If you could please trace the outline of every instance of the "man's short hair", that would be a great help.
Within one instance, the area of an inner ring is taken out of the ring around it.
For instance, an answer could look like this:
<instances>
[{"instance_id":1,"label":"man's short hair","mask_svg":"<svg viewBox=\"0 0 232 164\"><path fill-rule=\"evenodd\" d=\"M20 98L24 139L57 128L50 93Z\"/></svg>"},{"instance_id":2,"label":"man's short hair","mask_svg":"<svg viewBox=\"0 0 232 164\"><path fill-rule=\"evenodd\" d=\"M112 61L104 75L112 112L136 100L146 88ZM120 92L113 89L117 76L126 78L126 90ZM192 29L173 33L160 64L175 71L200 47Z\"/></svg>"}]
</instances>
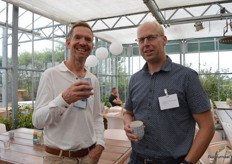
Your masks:
<instances>
[{"instance_id":1,"label":"man's short hair","mask_svg":"<svg viewBox=\"0 0 232 164\"><path fill-rule=\"evenodd\" d=\"M75 28L78 27L85 27L90 29L93 34L93 32L91 28L88 23L84 22L80 21L82 22L78 22L73 25L70 31L67 36L67 39L70 39L72 35Z\"/></svg>"},{"instance_id":2,"label":"man's short hair","mask_svg":"<svg viewBox=\"0 0 232 164\"><path fill-rule=\"evenodd\" d=\"M116 88L115 87L111 89L111 92L113 92Z\"/></svg>"}]
</instances>

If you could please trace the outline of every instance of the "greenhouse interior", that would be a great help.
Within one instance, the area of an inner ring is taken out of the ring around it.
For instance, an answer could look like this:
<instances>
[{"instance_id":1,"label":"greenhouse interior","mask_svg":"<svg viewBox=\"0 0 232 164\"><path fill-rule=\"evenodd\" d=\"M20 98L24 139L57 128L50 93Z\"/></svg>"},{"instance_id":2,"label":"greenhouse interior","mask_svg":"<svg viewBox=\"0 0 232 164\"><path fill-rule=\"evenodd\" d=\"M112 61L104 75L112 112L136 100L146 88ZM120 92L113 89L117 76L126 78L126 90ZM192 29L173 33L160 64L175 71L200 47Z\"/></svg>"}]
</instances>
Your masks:
<instances>
[{"instance_id":1,"label":"greenhouse interior","mask_svg":"<svg viewBox=\"0 0 232 164\"><path fill-rule=\"evenodd\" d=\"M32 124L32 114L35 107L37 92L41 76L45 70L58 65L69 58L69 50L66 46L66 38L72 26L76 23L82 21L88 23L93 31L94 37L93 41L94 45L93 49L85 64L86 68L97 77L100 85L100 99L104 109L110 109L109 100L112 88L117 88L122 103L125 104L128 96L129 83L132 76L143 68L146 63L140 52L139 46L136 41L138 27L145 22L156 21L164 28L165 35L168 41L165 47L166 54L173 62L190 68L194 70L198 73L200 81L210 101L213 108L220 108L212 102L220 102L227 103L225 109L232 109L232 0L196 0L192 1L178 0L174 1L168 0L165 1L161 0L102 0L98 1L92 0L81 1L77 0L56 0L52 1L46 0L0 0L0 68L1 72L0 89L0 122L6 125L7 130L16 129L21 127L28 128L35 128ZM217 124L224 139L229 138L230 143L232 138L223 132L224 125ZM227 129L232 135L232 131Z\"/></svg>"}]
</instances>

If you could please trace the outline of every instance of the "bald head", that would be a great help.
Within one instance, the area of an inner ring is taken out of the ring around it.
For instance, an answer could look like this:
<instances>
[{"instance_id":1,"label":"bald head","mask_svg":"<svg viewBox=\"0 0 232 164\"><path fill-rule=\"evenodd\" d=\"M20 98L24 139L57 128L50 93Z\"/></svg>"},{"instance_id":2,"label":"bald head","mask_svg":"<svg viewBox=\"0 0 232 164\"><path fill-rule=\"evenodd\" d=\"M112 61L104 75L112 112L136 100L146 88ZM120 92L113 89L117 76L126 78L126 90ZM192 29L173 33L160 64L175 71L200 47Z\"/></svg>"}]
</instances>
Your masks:
<instances>
[{"instance_id":1,"label":"bald head","mask_svg":"<svg viewBox=\"0 0 232 164\"><path fill-rule=\"evenodd\" d=\"M152 29L157 32L157 33L161 35L166 35L164 33L164 29L163 28L158 22L154 21L150 22L146 22L140 25L137 30L137 35L139 39L140 36L139 35L140 31L147 27L154 27Z\"/></svg>"},{"instance_id":2,"label":"bald head","mask_svg":"<svg viewBox=\"0 0 232 164\"><path fill-rule=\"evenodd\" d=\"M145 60L154 70L150 72L152 72L160 69L163 64L165 63L166 59L165 48L164 48L167 42L167 38L164 34L164 31L161 25L157 22L145 22L138 27L137 33L137 37L139 48L140 51L142 56Z\"/></svg>"}]
</instances>

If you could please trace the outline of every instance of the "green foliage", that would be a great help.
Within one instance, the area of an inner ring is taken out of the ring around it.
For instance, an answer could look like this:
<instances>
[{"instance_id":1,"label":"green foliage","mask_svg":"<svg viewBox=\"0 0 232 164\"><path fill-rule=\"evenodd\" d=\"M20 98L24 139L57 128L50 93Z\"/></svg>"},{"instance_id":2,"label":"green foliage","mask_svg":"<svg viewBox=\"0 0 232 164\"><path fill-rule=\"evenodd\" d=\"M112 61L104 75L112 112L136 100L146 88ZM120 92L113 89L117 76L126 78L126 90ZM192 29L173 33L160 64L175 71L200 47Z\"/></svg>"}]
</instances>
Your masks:
<instances>
[{"instance_id":1,"label":"green foliage","mask_svg":"<svg viewBox=\"0 0 232 164\"><path fill-rule=\"evenodd\" d=\"M8 131L12 129L12 121L9 119L2 116L0 116L0 123L1 123L5 124L7 132Z\"/></svg>"},{"instance_id":2,"label":"green foliage","mask_svg":"<svg viewBox=\"0 0 232 164\"><path fill-rule=\"evenodd\" d=\"M123 62L118 68L118 91L120 95L120 99L123 101L124 101L126 97L126 93L128 88L128 83L129 79L128 74L124 68L123 67Z\"/></svg>"},{"instance_id":3,"label":"green foliage","mask_svg":"<svg viewBox=\"0 0 232 164\"><path fill-rule=\"evenodd\" d=\"M227 97L232 98L232 78L228 77L230 76L219 74L218 72L214 73L211 73L212 70L210 69L208 70L201 70L200 74L200 80L210 100L211 99L213 101L221 101L219 100L225 101Z\"/></svg>"},{"instance_id":4,"label":"green foliage","mask_svg":"<svg viewBox=\"0 0 232 164\"><path fill-rule=\"evenodd\" d=\"M111 107L111 105L109 101L109 95L106 95L101 98L101 102L105 103L104 104L104 106Z\"/></svg>"},{"instance_id":5,"label":"green foliage","mask_svg":"<svg viewBox=\"0 0 232 164\"><path fill-rule=\"evenodd\" d=\"M124 61L125 63L125 58L118 56L117 59L117 70L118 82L117 80L118 85L117 87L120 97L120 99L124 102L126 98L126 93L128 88L128 84L129 78L126 68L125 67ZM117 86L112 86L115 87Z\"/></svg>"},{"instance_id":6,"label":"green foliage","mask_svg":"<svg viewBox=\"0 0 232 164\"><path fill-rule=\"evenodd\" d=\"M19 65L24 66L22 67L27 68L31 65L32 61L32 54L28 52L25 52L21 54L18 59L19 61Z\"/></svg>"},{"instance_id":7,"label":"green foliage","mask_svg":"<svg viewBox=\"0 0 232 164\"><path fill-rule=\"evenodd\" d=\"M65 49L63 45L59 45L55 47L54 51L53 51L50 49L46 49L42 51L38 52L35 52L33 55L31 52L27 52L27 51L21 53L18 57L19 63L19 67L23 69L29 69L44 70L54 65L54 61L55 62L61 63L64 59L64 51ZM19 89L27 89L27 92L24 92L23 95L26 100L31 100L31 95L30 95L32 92L32 80L33 80L32 76L35 76L32 71L19 71ZM34 56L34 63L32 63L32 59ZM10 63L11 59L11 57L9 60Z\"/></svg>"},{"instance_id":8,"label":"green foliage","mask_svg":"<svg viewBox=\"0 0 232 164\"><path fill-rule=\"evenodd\" d=\"M55 48L54 52L50 49L46 49L40 52L35 52L34 56L35 60L34 61L34 66L32 66L32 54L29 52L23 52L19 55L18 60L19 58L19 66L23 68L32 69L34 68L40 70L46 69L50 66L54 59L54 62L59 62L59 63L63 61L64 59L64 47L63 45L59 45Z\"/></svg>"},{"instance_id":9,"label":"green foliage","mask_svg":"<svg viewBox=\"0 0 232 164\"><path fill-rule=\"evenodd\" d=\"M23 127L28 128L34 128L34 127L32 123L32 117L33 111L31 107L29 106L22 105L21 107L19 104L18 109L18 114L16 119L15 120L17 123L18 124L17 127L14 128L19 128Z\"/></svg>"},{"instance_id":10,"label":"green foliage","mask_svg":"<svg viewBox=\"0 0 232 164\"><path fill-rule=\"evenodd\" d=\"M9 130L19 128L23 128L21 127L27 128L31 128L33 129L34 127L32 123L32 119L33 109L29 106L22 105L21 107L19 104L18 109L18 114L14 121L12 121L12 108L9 113L9 118L6 118L2 116L0 116L0 123L2 123L6 125L6 129ZM14 124L16 121L18 125L16 127Z\"/></svg>"}]
</instances>

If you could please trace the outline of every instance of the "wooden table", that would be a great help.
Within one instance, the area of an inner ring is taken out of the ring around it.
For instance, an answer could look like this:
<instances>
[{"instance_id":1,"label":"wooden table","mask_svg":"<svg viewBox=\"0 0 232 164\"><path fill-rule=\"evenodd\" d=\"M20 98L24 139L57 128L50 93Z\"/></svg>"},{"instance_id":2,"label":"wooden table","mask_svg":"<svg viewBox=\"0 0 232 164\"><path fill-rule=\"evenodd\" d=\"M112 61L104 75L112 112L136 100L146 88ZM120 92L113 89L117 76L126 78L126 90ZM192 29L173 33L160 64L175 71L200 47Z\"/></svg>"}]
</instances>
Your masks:
<instances>
[{"instance_id":1,"label":"wooden table","mask_svg":"<svg viewBox=\"0 0 232 164\"><path fill-rule=\"evenodd\" d=\"M15 134L15 135L14 139L9 142L11 142L10 149L4 149L3 142L0 142L0 163L4 163L25 164L42 164L43 162L43 158L42 158L44 151L44 146L42 145L37 145L33 144L32 140L33 136L33 129L23 128L18 128L20 129L13 130ZM106 147L102 154L102 155L99 161L99 164L121 164L129 157L131 150L131 145L130 141L117 140L113 139L105 139L106 143ZM8 132L0 134L0 140L7 140L8 138Z\"/></svg>"},{"instance_id":2,"label":"wooden table","mask_svg":"<svg viewBox=\"0 0 232 164\"><path fill-rule=\"evenodd\" d=\"M226 104L226 101L214 101L215 104L217 108L217 109L221 110L220 109L228 110L232 110L232 106L228 106L230 105Z\"/></svg>"},{"instance_id":3,"label":"wooden table","mask_svg":"<svg viewBox=\"0 0 232 164\"><path fill-rule=\"evenodd\" d=\"M216 110L216 114L217 114L221 124L224 130L226 135L231 147L232 147L232 110Z\"/></svg>"}]
</instances>

